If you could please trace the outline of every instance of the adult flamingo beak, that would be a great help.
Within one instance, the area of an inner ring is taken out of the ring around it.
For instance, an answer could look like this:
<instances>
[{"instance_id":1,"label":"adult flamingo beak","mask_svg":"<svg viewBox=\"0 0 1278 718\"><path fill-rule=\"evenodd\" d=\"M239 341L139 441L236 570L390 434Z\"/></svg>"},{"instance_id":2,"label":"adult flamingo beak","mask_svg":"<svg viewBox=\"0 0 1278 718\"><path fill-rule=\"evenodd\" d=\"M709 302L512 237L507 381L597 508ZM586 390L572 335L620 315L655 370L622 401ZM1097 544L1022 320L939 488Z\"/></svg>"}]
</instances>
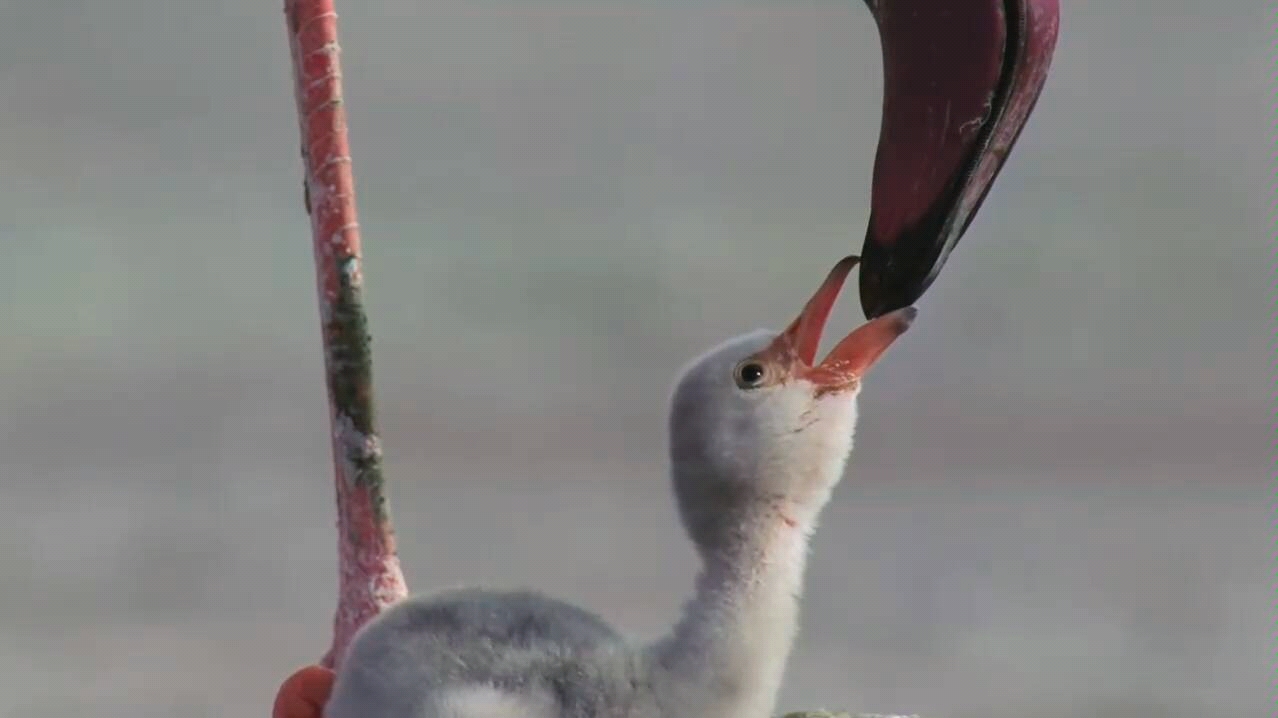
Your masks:
<instances>
[{"instance_id":1,"label":"adult flamingo beak","mask_svg":"<svg viewBox=\"0 0 1278 718\"><path fill-rule=\"evenodd\" d=\"M873 177L870 220L863 248L859 281L862 307L868 318L914 304L931 285L974 217L1034 107L1046 78L1058 34L1060 0L866 0L879 28L884 61L884 109Z\"/></svg>"}]
</instances>

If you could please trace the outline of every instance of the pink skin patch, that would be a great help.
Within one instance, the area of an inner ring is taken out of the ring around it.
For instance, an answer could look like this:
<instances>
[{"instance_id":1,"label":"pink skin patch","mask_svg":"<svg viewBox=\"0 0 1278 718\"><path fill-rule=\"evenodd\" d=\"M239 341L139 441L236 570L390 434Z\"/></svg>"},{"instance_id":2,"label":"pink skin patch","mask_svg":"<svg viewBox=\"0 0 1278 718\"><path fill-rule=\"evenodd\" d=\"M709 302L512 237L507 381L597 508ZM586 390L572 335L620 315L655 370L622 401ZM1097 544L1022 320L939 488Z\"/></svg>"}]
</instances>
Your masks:
<instances>
[{"instance_id":1,"label":"pink skin patch","mask_svg":"<svg viewBox=\"0 0 1278 718\"><path fill-rule=\"evenodd\" d=\"M272 718L322 718L323 707L327 702L332 690L336 674L330 669L320 666L314 665L301 668L283 682L277 694L272 711Z\"/></svg>"}]
</instances>

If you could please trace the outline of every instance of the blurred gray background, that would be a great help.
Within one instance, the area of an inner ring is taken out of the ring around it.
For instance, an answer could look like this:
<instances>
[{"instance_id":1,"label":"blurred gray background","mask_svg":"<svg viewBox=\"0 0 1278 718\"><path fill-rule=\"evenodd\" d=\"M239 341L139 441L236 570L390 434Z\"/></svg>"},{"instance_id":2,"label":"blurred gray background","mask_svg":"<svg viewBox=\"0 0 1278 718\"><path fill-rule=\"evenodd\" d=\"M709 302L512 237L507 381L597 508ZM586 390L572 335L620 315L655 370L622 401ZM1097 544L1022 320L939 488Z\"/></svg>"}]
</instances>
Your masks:
<instances>
[{"instance_id":1,"label":"blurred gray background","mask_svg":"<svg viewBox=\"0 0 1278 718\"><path fill-rule=\"evenodd\" d=\"M1054 70L1035 115L979 217L922 305L920 320L868 382L853 465L816 538L803 626L783 706L917 711L929 718L1157 718L1268 714L1271 659L1271 255L1269 251L1271 12L1246 2L1066 0ZM590 606L638 635L662 630L690 588L694 556L679 532L663 475L665 392L686 359L728 335L788 321L837 256L860 249L880 107L880 52L868 12L856 1L368 0L339 2L381 411L398 533L410 583L419 592L462 583L537 586ZM0 717L264 717L280 679L327 647L335 582L329 451L308 226L301 207L298 141L280 2L0 0L0 476ZM849 297L831 331L847 331L861 315Z\"/></svg>"}]
</instances>

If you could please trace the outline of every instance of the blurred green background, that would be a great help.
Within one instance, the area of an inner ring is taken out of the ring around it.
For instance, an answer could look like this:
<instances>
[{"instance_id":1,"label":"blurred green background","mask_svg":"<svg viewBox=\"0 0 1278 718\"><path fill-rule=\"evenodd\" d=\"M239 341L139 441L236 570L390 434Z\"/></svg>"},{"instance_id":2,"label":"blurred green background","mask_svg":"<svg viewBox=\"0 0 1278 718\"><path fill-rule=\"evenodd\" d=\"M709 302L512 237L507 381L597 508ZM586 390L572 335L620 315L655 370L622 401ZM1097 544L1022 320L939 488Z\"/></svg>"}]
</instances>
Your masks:
<instances>
[{"instance_id":1,"label":"blurred green background","mask_svg":"<svg viewBox=\"0 0 1278 718\"><path fill-rule=\"evenodd\" d=\"M868 382L853 465L816 537L803 628L784 692L785 707L839 706L957 718L1183 718L1268 712L1272 654L1270 265L1272 14L1249 2L1064 0L1060 45L1042 101L979 217L921 306L921 318ZM661 630L690 590L694 556L677 528L663 473L665 394L683 362L723 337L787 321L837 257L861 247L882 83L876 33L860 1L368 0L339 3L382 421L399 539L414 590L468 583L535 586L592 606L637 635ZM0 0L0 398L0 717L265 716L279 679L326 648L335 582L329 455L313 277L283 20L278 2ZM849 296L831 332L848 330L861 315Z\"/></svg>"}]
</instances>

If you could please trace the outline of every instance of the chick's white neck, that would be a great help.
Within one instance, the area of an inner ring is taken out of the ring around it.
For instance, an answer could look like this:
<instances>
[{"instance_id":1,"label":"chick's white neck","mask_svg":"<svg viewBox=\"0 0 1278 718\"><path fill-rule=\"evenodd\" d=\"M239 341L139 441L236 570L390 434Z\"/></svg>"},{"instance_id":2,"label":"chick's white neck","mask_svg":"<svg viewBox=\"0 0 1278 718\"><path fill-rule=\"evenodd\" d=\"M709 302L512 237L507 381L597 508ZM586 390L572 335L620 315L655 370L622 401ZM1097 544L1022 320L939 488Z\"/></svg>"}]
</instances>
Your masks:
<instances>
[{"instance_id":1,"label":"chick's white neck","mask_svg":"<svg viewBox=\"0 0 1278 718\"><path fill-rule=\"evenodd\" d=\"M749 537L738 545L705 552L694 596L670 635L652 647L655 690L662 699L663 714L673 717L696 716L700 718L764 718L772 713L796 631L811 525L800 524L790 515L775 506L762 506L741 528L743 536Z\"/></svg>"}]
</instances>

